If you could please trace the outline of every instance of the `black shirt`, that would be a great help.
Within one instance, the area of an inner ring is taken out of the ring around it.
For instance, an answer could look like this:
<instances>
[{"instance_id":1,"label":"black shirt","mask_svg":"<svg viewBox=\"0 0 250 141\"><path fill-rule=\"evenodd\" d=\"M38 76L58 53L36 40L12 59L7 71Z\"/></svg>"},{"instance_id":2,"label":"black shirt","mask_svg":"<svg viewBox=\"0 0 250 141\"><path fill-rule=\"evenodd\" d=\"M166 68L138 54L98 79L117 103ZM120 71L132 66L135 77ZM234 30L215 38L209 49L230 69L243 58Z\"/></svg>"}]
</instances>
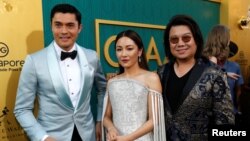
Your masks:
<instances>
[{"instance_id":1,"label":"black shirt","mask_svg":"<svg viewBox=\"0 0 250 141\"><path fill-rule=\"evenodd\" d=\"M178 77L175 72L174 69L173 64L171 67L170 65L169 78L167 84L167 99L169 104L171 108L173 113L175 113L180 105L181 105L180 101L181 99L182 93L183 95L183 90L186 84L191 73L192 69L188 70L190 71L186 73L186 74L181 77Z\"/></svg>"}]
</instances>

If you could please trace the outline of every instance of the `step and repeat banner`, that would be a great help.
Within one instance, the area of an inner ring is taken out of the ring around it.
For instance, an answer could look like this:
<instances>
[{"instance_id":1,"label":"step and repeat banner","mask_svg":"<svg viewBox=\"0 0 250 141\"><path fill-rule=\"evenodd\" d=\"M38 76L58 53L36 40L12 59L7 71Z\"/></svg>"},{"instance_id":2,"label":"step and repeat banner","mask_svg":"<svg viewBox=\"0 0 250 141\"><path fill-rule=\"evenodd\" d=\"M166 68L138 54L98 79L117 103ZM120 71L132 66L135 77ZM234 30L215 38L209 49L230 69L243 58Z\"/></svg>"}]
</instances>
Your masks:
<instances>
[{"instance_id":1,"label":"step and repeat banner","mask_svg":"<svg viewBox=\"0 0 250 141\"><path fill-rule=\"evenodd\" d=\"M27 54L31 53L43 48L44 44L43 35L42 8L42 4L41 0L0 0L0 65L0 141L28 141L22 129L16 121L13 112L19 75L21 70L24 63L24 60Z\"/></svg>"},{"instance_id":2,"label":"step and repeat banner","mask_svg":"<svg viewBox=\"0 0 250 141\"><path fill-rule=\"evenodd\" d=\"M159 0L155 1L147 0L128 0L124 1L110 0L90 0L88 1L82 0L0 0L0 87L0 141L28 141L28 139L20 126L16 121L13 112L18 81L19 76L23 66L26 55L41 49L45 46L49 45L53 39L50 24L50 11L53 6L58 3L69 3L77 7L82 12L82 17L83 29L78 39L78 43L84 47L96 50L100 58L104 71L107 76L112 73L114 73L118 70L118 66L114 51L114 40L117 33L127 29L132 29L138 32L141 36L143 40L148 61L151 71L156 70L157 66L166 62L163 45L163 34L166 24L171 17L176 14L187 14L193 17L199 24L205 37L212 26L219 23L220 4L207 1L195 0ZM92 102L95 103L95 98Z\"/></svg>"},{"instance_id":3,"label":"step and repeat banner","mask_svg":"<svg viewBox=\"0 0 250 141\"><path fill-rule=\"evenodd\" d=\"M43 2L44 28L44 33L45 45L49 45L53 39L50 27L50 10L55 4L64 2L71 3L79 9L83 16L82 21L83 25L83 29L78 39L78 43L84 47L93 49L97 51L100 57L104 70L105 74L114 73L117 71L117 62L114 50L114 41L116 34L127 29L133 29L141 35L145 48L147 57L151 70L155 70L158 66L165 62L165 56L163 46L163 32L168 21L173 15L180 14L187 14L193 17L199 24L205 37L211 26L219 23L220 4L212 2L208 0L159 0L155 1L149 0L125 0L121 1L113 0L93 0L89 1L73 0L52 0L48 1L44 0Z\"/></svg>"}]
</instances>

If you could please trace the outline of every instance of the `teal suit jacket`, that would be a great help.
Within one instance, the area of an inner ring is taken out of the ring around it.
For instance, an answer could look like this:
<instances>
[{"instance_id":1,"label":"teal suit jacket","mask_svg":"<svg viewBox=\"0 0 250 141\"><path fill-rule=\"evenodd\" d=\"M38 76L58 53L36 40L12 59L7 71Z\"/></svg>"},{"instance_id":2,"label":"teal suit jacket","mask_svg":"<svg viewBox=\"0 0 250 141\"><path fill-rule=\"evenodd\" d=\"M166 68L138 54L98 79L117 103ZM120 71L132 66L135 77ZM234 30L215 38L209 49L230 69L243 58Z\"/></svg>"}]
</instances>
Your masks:
<instances>
[{"instance_id":1,"label":"teal suit jacket","mask_svg":"<svg viewBox=\"0 0 250 141\"><path fill-rule=\"evenodd\" d=\"M97 120L101 120L103 100L106 89L106 81L101 68L96 52L92 50L81 47L76 44L78 53L77 56L80 65L82 80L79 100L78 105L74 108L68 95L68 92L64 84L59 65L59 57L56 52L52 42L49 46L33 54L27 56L20 77L18 87L14 113L21 126L23 127L29 138L33 141L40 141L46 134L55 138L59 141L70 141L72 136L74 126L75 124L83 141L95 141L95 125L91 109L90 100L92 87L95 86L98 100ZM37 119L33 113L34 103L36 96L38 100L38 114Z\"/></svg>"}]
</instances>

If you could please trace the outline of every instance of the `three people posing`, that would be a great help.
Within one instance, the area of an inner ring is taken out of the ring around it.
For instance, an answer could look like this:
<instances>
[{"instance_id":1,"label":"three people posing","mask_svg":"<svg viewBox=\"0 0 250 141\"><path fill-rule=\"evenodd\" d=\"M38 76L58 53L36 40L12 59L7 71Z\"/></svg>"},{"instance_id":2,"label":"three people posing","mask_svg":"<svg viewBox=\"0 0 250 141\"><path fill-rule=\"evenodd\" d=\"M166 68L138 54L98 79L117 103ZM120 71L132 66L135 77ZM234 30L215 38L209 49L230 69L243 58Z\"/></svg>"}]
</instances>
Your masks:
<instances>
[{"instance_id":1,"label":"three people posing","mask_svg":"<svg viewBox=\"0 0 250 141\"><path fill-rule=\"evenodd\" d=\"M115 50L119 63L120 73L109 81L106 88L106 81L104 76L97 56L95 51L80 46L75 42L82 28L80 12L74 7L68 4L58 4L51 10L51 24L54 40L49 46L37 52L27 56L19 81L16 103L14 112L17 119L31 140L38 141L72 140L97 141L101 141L101 119L103 113L103 123L105 130L107 140L122 141L162 141L166 140L166 134L168 140L207 140L208 134L208 128L213 125L234 124L234 118L230 92L224 72L218 67L214 65L207 59L201 56L203 45L203 39L199 28L196 22L188 16L180 15L173 17L168 24L164 34L164 42L166 55L170 61L158 69L158 74L148 71L142 40L138 34L131 30L126 30L118 34L115 41ZM93 86L97 87L98 105L97 123L94 120L91 112L90 103L91 91ZM33 115L34 103L36 96L38 100L39 109L37 118ZM103 97L106 92L104 106L103 105Z\"/></svg>"}]
</instances>

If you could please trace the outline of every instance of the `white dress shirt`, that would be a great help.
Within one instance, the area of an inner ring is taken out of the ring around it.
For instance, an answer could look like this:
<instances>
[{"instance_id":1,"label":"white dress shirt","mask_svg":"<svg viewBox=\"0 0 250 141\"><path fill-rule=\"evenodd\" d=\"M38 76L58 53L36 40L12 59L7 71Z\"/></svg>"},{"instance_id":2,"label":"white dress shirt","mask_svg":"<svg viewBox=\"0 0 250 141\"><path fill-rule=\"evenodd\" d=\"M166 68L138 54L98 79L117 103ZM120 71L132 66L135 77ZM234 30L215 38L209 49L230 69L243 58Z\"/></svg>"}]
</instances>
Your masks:
<instances>
[{"instance_id":1,"label":"white dress shirt","mask_svg":"<svg viewBox=\"0 0 250 141\"><path fill-rule=\"evenodd\" d=\"M58 58L61 72L63 77L64 83L68 92L68 94L74 107L76 107L77 106L80 94L81 76L82 78L81 73L78 58L77 56L73 61L71 58L67 58L64 60L60 61L61 51L67 52L66 51L62 50L56 43L55 41L54 44L56 51L58 55ZM71 51L76 50L76 45L74 45L74 47L69 51L68 52L73 52Z\"/></svg>"}]
</instances>

